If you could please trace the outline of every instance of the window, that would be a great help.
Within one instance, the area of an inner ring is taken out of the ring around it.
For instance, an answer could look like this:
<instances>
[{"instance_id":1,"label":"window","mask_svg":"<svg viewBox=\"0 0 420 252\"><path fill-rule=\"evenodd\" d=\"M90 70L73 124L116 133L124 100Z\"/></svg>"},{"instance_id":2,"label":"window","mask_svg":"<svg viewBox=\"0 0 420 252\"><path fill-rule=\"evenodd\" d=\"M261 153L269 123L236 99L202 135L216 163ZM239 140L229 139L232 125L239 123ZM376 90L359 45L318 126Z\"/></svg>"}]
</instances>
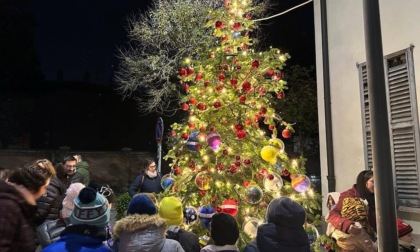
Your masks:
<instances>
[{"instance_id":1,"label":"window","mask_svg":"<svg viewBox=\"0 0 420 252\"><path fill-rule=\"evenodd\" d=\"M419 124L417 108L416 89L414 75L413 52L413 47L409 48L384 57L387 91L387 97L390 132L390 136L392 160L395 178L397 206L420 208L419 170L420 164L420 147ZM370 116L368 95L367 70L366 63L358 65L361 88L362 113L364 137L365 157L365 163L368 168L372 168L372 150Z\"/></svg>"}]
</instances>

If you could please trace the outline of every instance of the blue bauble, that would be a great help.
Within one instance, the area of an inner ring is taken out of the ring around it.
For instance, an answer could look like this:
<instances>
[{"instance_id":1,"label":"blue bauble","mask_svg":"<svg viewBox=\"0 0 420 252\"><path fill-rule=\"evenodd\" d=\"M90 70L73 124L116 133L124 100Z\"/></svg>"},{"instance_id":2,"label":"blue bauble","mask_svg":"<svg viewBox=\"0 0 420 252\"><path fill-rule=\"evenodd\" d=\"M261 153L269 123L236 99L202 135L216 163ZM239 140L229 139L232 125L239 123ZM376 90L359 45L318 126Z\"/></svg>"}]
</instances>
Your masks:
<instances>
[{"instance_id":1,"label":"blue bauble","mask_svg":"<svg viewBox=\"0 0 420 252\"><path fill-rule=\"evenodd\" d=\"M209 206L201 206L198 210L199 213L198 213L201 224L204 228L209 229L210 229L211 221L212 217L215 212L215 210L213 207Z\"/></svg>"},{"instance_id":2,"label":"blue bauble","mask_svg":"<svg viewBox=\"0 0 420 252\"><path fill-rule=\"evenodd\" d=\"M200 149L196 147L199 145L201 145L200 144L197 138L199 132L192 132L189 137L186 143L187 148L192 151L196 151Z\"/></svg>"},{"instance_id":3,"label":"blue bauble","mask_svg":"<svg viewBox=\"0 0 420 252\"><path fill-rule=\"evenodd\" d=\"M240 31L236 31L233 33L233 37L236 38L238 38L241 34L241 32Z\"/></svg>"},{"instance_id":4,"label":"blue bauble","mask_svg":"<svg viewBox=\"0 0 420 252\"><path fill-rule=\"evenodd\" d=\"M188 225L192 225L197 221L198 217L198 216L197 212L195 208L191 206L187 206L184 210L183 213L183 217L184 223L186 223Z\"/></svg>"},{"instance_id":5,"label":"blue bauble","mask_svg":"<svg viewBox=\"0 0 420 252\"><path fill-rule=\"evenodd\" d=\"M167 189L169 187L175 182L175 178L171 176L173 175L171 174L168 174L164 175L161 179L161 185L163 189Z\"/></svg>"}]
</instances>

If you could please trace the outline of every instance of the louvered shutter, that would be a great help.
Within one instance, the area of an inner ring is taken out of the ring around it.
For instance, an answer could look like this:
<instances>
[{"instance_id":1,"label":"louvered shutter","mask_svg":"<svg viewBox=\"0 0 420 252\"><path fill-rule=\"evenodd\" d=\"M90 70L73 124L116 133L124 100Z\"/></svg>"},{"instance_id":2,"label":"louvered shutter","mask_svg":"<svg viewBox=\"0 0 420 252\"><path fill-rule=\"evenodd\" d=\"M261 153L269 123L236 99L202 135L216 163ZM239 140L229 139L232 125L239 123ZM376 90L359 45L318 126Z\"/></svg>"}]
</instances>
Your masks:
<instances>
[{"instance_id":1,"label":"louvered shutter","mask_svg":"<svg viewBox=\"0 0 420 252\"><path fill-rule=\"evenodd\" d=\"M395 175L395 182L397 193L398 206L415 207L420 207L419 180L419 154L417 150L420 148L419 143L419 132L417 110L417 104L415 96L415 87L413 71L412 63L411 50L409 49L386 58L387 81L389 118L390 124L392 151L392 158Z\"/></svg>"},{"instance_id":2,"label":"louvered shutter","mask_svg":"<svg viewBox=\"0 0 420 252\"><path fill-rule=\"evenodd\" d=\"M370 169L373 165L372 152L371 126L370 118L369 101L368 91L367 74L367 68L365 63L358 65L359 75L359 79L361 84L361 88L362 114L362 118L364 138L364 144L366 152L365 159L366 167Z\"/></svg>"}]
</instances>

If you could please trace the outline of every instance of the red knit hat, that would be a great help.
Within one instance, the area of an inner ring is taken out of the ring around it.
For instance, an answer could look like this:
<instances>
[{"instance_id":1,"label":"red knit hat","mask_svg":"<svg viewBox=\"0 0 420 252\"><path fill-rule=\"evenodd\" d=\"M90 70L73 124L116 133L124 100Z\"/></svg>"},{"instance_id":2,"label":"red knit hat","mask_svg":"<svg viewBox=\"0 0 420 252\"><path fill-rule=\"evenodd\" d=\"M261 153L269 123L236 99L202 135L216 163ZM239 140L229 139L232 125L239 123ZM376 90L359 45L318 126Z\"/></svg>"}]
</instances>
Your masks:
<instances>
[{"instance_id":1,"label":"red knit hat","mask_svg":"<svg viewBox=\"0 0 420 252\"><path fill-rule=\"evenodd\" d=\"M413 230L413 228L408 224L404 223L401 219L397 219L398 233L399 238L400 238L412 232Z\"/></svg>"}]
</instances>

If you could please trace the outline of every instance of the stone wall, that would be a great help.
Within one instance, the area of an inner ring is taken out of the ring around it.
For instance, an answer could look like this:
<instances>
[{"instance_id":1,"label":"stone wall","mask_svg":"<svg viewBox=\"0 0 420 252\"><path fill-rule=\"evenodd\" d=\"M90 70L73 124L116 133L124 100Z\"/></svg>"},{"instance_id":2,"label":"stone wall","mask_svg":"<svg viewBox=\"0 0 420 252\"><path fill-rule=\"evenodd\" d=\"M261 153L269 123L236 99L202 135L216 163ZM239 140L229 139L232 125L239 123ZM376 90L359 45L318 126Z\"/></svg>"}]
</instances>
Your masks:
<instances>
[{"instance_id":1,"label":"stone wall","mask_svg":"<svg viewBox=\"0 0 420 252\"><path fill-rule=\"evenodd\" d=\"M108 184L117 192L125 191L140 169L139 165L142 159L146 157L155 158L155 153L126 151L85 151L83 152L77 152L82 155L83 159L89 163L90 168L90 179L104 184ZM70 150L0 150L0 166L12 171L22 166L23 164L33 162L38 159L46 158L55 163L61 162L63 158ZM164 174L168 172L164 160L162 160L162 171Z\"/></svg>"}]
</instances>

